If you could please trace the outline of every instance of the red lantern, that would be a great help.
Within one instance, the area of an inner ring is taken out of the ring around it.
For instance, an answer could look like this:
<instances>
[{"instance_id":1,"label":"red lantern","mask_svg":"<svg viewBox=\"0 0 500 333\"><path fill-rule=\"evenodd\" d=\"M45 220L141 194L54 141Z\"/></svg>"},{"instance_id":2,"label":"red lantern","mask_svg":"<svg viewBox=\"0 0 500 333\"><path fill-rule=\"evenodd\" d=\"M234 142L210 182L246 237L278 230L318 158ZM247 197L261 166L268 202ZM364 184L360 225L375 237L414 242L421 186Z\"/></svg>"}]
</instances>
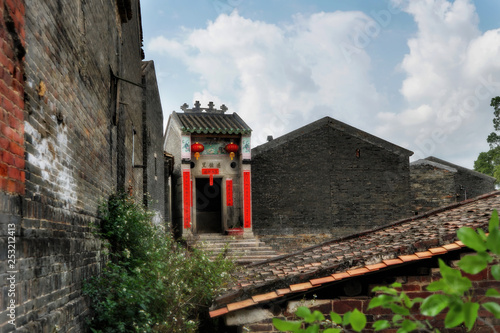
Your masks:
<instances>
[{"instance_id":1,"label":"red lantern","mask_svg":"<svg viewBox=\"0 0 500 333\"><path fill-rule=\"evenodd\" d=\"M204 147L201 143L197 142L191 145L191 151L195 153L194 155L198 161L200 154L200 153L204 151Z\"/></svg>"},{"instance_id":2,"label":"red lantern","mask_svg":"<svg viewBox=\"0 0 500 333\"><path fill-rule=\"evenodd\" d=\"M234 157L236 152L237 152L239 148L238 145L231 142L231 143L226 145L225 148L225 149L230 155L231 160L233 160Z\"/></svg>"}]
</instances>

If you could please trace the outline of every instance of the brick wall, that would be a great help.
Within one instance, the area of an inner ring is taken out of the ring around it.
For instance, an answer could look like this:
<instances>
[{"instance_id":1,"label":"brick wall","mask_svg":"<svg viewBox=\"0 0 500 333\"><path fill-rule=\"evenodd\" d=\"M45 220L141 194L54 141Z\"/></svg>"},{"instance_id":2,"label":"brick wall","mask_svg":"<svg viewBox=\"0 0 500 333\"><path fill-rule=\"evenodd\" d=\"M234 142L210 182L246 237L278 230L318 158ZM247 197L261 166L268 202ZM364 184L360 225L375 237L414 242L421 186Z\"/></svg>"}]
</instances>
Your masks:
<instances>
[{"instance_id":1,"label":"brick wall","mask_svg":"<svg viewBox=\"0 0 500 333\"><path fill-rule=\"evenodd\" d=\"M318 297L313 300L312 295L302 295L296 300L281 305L276 304L266 307L271 315L270 318L244 325L248 332L261 333L280 332L273 327L272 322L273 317L290 320L298 320L293 314L298 306L308 306L312 311L318 310L328 317L331 311L341 314L357 309L363 312L367 318L367 328L362 332L373 332L371 325L378 320L392 320L393 313L389 310L379 308L367 309L372 296L358 296L354 297L345 295L329 299L322 296L327 294L329 289L324 289L313 292ZM428 274L418 275L405 274L405 275L388 276L388 281L397 281L402 283L402 290L412 299L419 297L424 298L432 294L424 289L430 282L438 280L440 276L438 268L429 269ZM475 296L472 301L476 301L485 293L488 288L500 289L500 281L496 281L491 274L491 265L485 270L475 275L463 274L471 279ZM492 332L491 325L498 331L500 327L500 319L495 319L492 314L480 309L479 315L484 321L478 320L471 332ZM413 313L419 319L428 319L433 326L444 332L444 320L445 314L441 313L434 318L426 318L420 315L417 307ZM370 290L377 285L381 285L383 280L371 283L368 280L366 288ZM467 332L466 327L460 326L451 330L455 332ZM485 298L480 302L492 301L497 302L493 297L489 300ZM345 287L337 285L335 292ZM396 332L396 330L384 330L384 332ZM451 265L456 267L456 261Z\"/></svg>"},{"instance_id":2,"label":"brick wall","mask_svg":"<svg viewBox=\"0 0 500 333\"><path fill-rule=\"evenodd\" d=\"M411 164L411 183L413 198L413 209L415 213L423 213L429 210L433 209L453 203L457 201L457 195L455 181L457 170L452 168L447 168L442 166L434 165L430 163L417 163L415 162Z\"/></svg>"},{"instance_id":3,"label":"brick wall","mask_svg":"<svg viewBox=\"0 0 500 333\"><path fill-rule=\"evenodd\" d=\"M302 134L289 140L282 141L269 149L257 148L253 150L252 168L253 172L252 180L254 232L266 241L267 235L322 234L338 237L364 230L408 216L410 212L409 162L407 155L399 155L344 131L336 129L327 122L311 130L304 130ZM275 139L267 144L273 146Z\"/></svg>"},{"instance_id":4,"label":"brick wall","mask_svg":"<svg viewBox=\"0 0 500 333\"><path fill-rule=\"evenodd\" d=\"M431 156L431 157L413 162L410 167L412 195L413 195L413 209L415 213L421 213L439 207L479 196L479 195L495 191L494 178Z\"/></svg>"},{"instance_id":5,"label":"brick wall","mask_svg":"<svg viewBox=\"0 0 500 333\"><path fill-rule=\"evenodd\" d=\"M0 187L1 247L7 249L7 223L15 228L15 297L8 297L10 285L2 283L0 303L0 332L86 332L85 319L90 315L87 301L81 290L84 280L99 273L105 259L100 240L94 237L91 226L100 223L97 216L98 206L113 191L129 188L137 200L143 201L143 142L143 103L142 60L139 1L131 1L126 14L121 13L115 0L92 0L69 2L53 0L0 1L0 100L1 104L0 123ZM10 319L7 306L13 298L15 302L15 326L8 323ZM156 104L149 110L152 123L161 111ZM157 125L148 136L152 140L163 135ZM3 282L9 274L6 265L1 265L0 276ZM4 263L6 251L0 251L0 258ZM147 75L152 80L153 72Z\"/></svg>"},{"instance_id":6,"label":"brick wall","mask_svg":"<svg viewBox=\"0 0 500 333\"><path fill-rule=\"evenodd\" d=\"M24 73L23 58L25 54L25 36L24 19L25 7L23 1L8 1L0 0L0 7L0 190L13 194L24 194L25 189L24 182L25 178L24 167L24 115L23 111L24 105L23 95L24 97L23 77Z\"/></svg>"},{"instance_id":7,"label":"brick wall","mask_svg":"<svg viewBox=\"0 0 500 333\"><path fill-rule=\"evenodd\" d=\"M155 69L153 61L143 62L143 82L146 88L144 91L143 102L143 166L144 192L146 195L146 203L151 210L155 211L156 215L155 220L158 222L163 221L165 216L164 183L164 176L163 135L163 117L155 73Z\"/></svg>"}]
</instances>

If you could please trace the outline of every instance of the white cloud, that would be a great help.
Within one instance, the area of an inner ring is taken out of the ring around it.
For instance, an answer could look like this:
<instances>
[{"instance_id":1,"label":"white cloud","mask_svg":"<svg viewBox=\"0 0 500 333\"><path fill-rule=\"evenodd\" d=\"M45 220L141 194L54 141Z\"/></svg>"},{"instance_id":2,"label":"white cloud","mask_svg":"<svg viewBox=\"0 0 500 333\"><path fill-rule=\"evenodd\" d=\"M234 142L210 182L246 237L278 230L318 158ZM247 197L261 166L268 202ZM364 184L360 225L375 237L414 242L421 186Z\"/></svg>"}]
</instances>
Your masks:
<instances>
[{"instance_id":1,"label":"white cloud","mask_svg":"<svg viewBox=\"0 0 500 333\"><path fill-rule=\"evenodd\" d=\"M203 92L193 92L203 105L208 103L207 97L223 101L230 107L230 111L237 112L254 128L254 145L265 142L267 135L271 134L276 137L316 119L327 115L351 123L369 121L363 112L369 109L373 110L382 100L370 79L370 58L364 49L377 35L377 31L370 30L371 18L360 12L348 12L318 13L308 16L297 15L291 24L285 27L244 18L234 11L231 15L221 15L213 22L209 22L206 28L191 31L181 40L167 40L162 37L154 39L147 46L149 51L162 52L182 60L190 71L197 74L205 88Z\"/></svg>"},{"instance_id":2,"label":"white cloud","mask_svg":"<svg viewBox=\"0 0 500 333\"><path fill-rule=\"evenodd\" d=\"M491 98L498 95L500 79L500 37L499 30L492 30L481 33L478 28L478 18L473 4L467 0L456 0L452 2L441 0L427 0L423 1L406 1L405 11L413 16L418 25L417 35L407 41L410 51L405 56L400 66L406 77L402 84L400 91L408 103L408 108L398 113L379 113L378 118L384 123L377 127L377 133L403 142L414 151L417 158L435 155L468 162L463 166L472 167L472 162L480 151L487 146L485 141L492 118L489 105ZM399 127L400 134L394 132Z\"/></svg>"}]
</instances>

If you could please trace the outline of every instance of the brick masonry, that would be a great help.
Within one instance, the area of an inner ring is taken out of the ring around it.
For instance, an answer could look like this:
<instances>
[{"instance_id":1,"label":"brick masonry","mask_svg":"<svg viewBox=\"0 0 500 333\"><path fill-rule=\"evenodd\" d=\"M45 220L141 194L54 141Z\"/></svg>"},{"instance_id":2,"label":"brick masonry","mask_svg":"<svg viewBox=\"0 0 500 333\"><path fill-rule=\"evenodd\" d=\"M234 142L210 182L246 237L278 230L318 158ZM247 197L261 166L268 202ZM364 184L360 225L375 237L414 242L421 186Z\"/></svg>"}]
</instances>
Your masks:
<instances>
[{"instance_id":1,"label":"brick masonry","mask_svg":"<svg viewBox=\"0 0 500 333\"><path fill-rule=\"evenodd\" d=\"M495 190L495 179L491 177L477 172L442 160L431 156L411 163L410 168L412 195L413 197L412 208L415 213L423 213L429 210L450 204L479 196L479 195L491 192Z\"/></svg>"},{"instance_id":2,"label":"brick masonry","mask_svg":"<svg viewBox=\"0 0 500 333\"><path fill-rule=\"evenodd\" d=\"M92 225L99 225L98 206L111 193L117 190L127 190L138 200L143 201L146 190L151 195L160 219L164 200L154 181L163 182L163 156L161 147L151 143L162 142L162 118L153 64L142 62L139 2L135 0L122 7L124 1L106 0L92 0L69 2L55 0L39 1L0 0L0 209L0 260L6 261L8 225L15 225L15 296L9 296L7 265L0 266L0 332L87 332L85 321L90 314L87 300L82 294L82 283L88 278L98 273L106 259L101 242L92 232ZM15 301L15 326L10 324L7 307L11 300Z\"/></svg>"},{"instance_id":3,"label":"brick masonry","mask_svg":"<svg viewBox=\"0 0 500 333\"><path fill-rule=\"evenodd\" d=\"M369 135L346 125L344 129L339 129L336 121L330 118L325 118L298 130L287 137L274 140L252 150L252 168L254 232L267 243L273 244L267 240L271 235L322 234L338 237L372 228L376 226L408 216L410 211L409 156L411 152L402 149L397 154L389 143Z\"/></svg>"}]
</instances>

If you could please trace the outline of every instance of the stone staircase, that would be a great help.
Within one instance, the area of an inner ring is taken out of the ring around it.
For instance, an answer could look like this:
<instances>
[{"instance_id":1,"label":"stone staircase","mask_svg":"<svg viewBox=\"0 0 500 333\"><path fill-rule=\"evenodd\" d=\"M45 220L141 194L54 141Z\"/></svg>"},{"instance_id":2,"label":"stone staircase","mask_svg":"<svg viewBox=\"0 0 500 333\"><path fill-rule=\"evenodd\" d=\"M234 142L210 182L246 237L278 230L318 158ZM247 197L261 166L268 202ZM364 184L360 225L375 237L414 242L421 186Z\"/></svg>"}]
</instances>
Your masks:
<instances>
[{"instance_id":1,"label":"stone staircase","mask_svg":"<svg viewBox=\"0 0 500 333\"><path fill-rule=\"evenodd\" d=\"M209 257L214 258L222 252L225 256L233 260L238 264L243 265L266 260L281 255L263 242L254 237L231 236L227 236L219 234L199 234L188 240L188 246L199 249L207 253Z\"/></svg>"}]
</instances>

